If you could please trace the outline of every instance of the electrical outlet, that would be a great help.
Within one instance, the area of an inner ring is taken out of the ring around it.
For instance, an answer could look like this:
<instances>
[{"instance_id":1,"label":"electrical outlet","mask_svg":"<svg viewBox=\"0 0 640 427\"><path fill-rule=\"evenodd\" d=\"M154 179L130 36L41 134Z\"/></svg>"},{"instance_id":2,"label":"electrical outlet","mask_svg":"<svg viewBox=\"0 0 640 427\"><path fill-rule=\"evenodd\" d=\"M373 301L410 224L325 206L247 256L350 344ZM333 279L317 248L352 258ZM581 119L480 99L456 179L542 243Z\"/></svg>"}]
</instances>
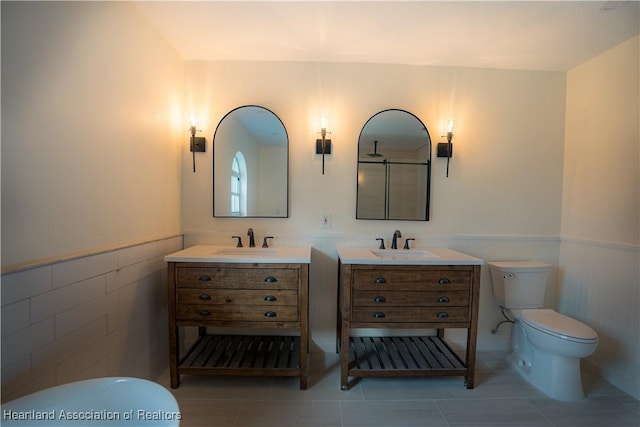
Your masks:
<instances>
[{"instance_id":1,"label":"electrical outlet","mask_svg":"<svg viewBox=\"0 0 640 427\"><path fill-rule=\"evenodd\" d=\"M321 223L321 227L324 228L331 228L331 215L327 213L323 214L322 213Z\"/></svg>"}]
</instances>

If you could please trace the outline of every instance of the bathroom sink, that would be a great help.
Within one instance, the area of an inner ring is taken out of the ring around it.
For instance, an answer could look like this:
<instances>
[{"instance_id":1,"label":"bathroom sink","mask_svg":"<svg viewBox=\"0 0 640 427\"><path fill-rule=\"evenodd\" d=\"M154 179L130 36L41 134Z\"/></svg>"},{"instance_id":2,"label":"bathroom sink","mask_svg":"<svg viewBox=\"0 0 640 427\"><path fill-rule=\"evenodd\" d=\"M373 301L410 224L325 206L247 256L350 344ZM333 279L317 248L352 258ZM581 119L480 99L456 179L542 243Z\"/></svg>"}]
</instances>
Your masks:
<instances>
[{"instance_id":1,"label":"bathroom sink","mask_svg":"<svg viewBox=\"0 0 640 427\"><path fill-rule=\"evenodd\" d=\"M439 256L430 252L422 250L410 249L407 250L403 249L394 250L396 249L376 249L370 251L378 257L382 258L399 259L413 259L430 258L437 257Z\"/></svg>"},{"instance_id":2,"label":"bathroom sink","mask_svg":"<svg viewBox=\"0 0 640 427\"><path fill-rule=\"evenodd\" d=\"M310 263L310 258L311 250L309 246L303 247L289 247L255 248L247 247L239 248L232 246L196 245L166 256L164 260L168 262L210 262L233 263Z\"/></svg>"},{"instance_id":3,"label":"bathroom sink","mask_svg":"<svg viewBox=\"0 0 640 427\"><path fill-rule=\"evenodd\" d=\"M378 249L362 247L338 247L337 250L340 260L345 264L395 265L483 265L483 260L452 249L444 248L417 248L405 250L406 249Z\"/></svg>"},{"instance_id":4,"label":"bathroom sink","mask_svg":"<svg viewBox=\"0 0 640 427\"><path fill-rule=\"evenodd\" d=\"M262 256L260 255L268 256L272 256L277 255L278 251L277 249L269 248L226 248L213 252L213 254L218 255L244 256Z\"/></svg>"}]
</instances>

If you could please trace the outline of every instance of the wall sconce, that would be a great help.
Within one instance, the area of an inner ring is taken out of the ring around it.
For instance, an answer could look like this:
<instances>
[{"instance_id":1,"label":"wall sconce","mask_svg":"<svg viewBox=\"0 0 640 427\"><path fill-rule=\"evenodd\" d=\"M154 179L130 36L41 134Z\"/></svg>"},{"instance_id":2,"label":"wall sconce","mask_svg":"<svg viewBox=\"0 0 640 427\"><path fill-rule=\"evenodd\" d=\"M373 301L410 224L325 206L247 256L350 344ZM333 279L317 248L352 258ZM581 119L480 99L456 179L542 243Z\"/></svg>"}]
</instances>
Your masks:
<instances>
[{"instance_id":1,"label":"wall sconce","mask_svg":"<svg viewBox=\"0 0 640 427\"><path fill-rule=\"evenodd\" d=\"M196 132L201 132L201 130L197 130L195 122L195 118L193 114L191 116L191 125L189 131L191 135L190 142L190 151L192 152L193 160L193 172L196 173L195 160L195 152L205 152L205 148L206 138L204 137L196 137Z\"/></svg>"},{"instance_id":2,"label":"wall sconce","mask_svg":"<svg viewBox=\"0 0 640 427\"><path fill-rule=\"evenodd\" d=\"M327 125L327 121L326 116L322 115L320 120L321 122L321 129L320 133L321 135L321 139L316 139L316 154L322 154L322 174L325 175L325 154L331 154L331 140L326 138L327 133L331 134L326 129Z\"/></svg>"},{"instance_id":3,"label":"wall sconce","mask_svg":"<svg viewBox=\"0 0 640 427\"><path fill-rule=\"evenodd\" d=\"M452 156L452 145L453 133L454 121L451 119L448 123L446 137L448 142L444 143L437 143L437 157L447 157L446 177L448 177L449 171L449 161Z\"/></svg>"}]
</instances>

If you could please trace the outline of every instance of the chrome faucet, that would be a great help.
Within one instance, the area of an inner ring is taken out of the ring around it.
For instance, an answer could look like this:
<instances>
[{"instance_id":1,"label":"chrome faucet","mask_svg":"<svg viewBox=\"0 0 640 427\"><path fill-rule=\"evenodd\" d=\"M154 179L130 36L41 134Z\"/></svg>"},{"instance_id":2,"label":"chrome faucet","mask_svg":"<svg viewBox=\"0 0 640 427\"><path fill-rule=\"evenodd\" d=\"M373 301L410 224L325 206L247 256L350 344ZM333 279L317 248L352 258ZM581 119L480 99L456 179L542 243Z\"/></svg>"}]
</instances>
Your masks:
<instances>
[{"instance_id":1,"label":"chrome faucet","mask_svg":"<svg viewBox=\"0 0 640 427\"><path fill-rule=\"evenodd\" d=\"M249 246L250 248L254 248L255 247L255 243L254 232L252 228L249 228L247 234L249 237Z\"/></svg>"},{"instance_id":2,"label":"chrome faucet","mask_svg":"<svg viewBox=\"0 0 640 427\"><path fill-rule=\"evenodd\" d=\"M397 239L400 237L402 237L401 233L399 230L395 230L393 235L392 240L391 249L397 249Z\"/></svg>"}]
</instances>

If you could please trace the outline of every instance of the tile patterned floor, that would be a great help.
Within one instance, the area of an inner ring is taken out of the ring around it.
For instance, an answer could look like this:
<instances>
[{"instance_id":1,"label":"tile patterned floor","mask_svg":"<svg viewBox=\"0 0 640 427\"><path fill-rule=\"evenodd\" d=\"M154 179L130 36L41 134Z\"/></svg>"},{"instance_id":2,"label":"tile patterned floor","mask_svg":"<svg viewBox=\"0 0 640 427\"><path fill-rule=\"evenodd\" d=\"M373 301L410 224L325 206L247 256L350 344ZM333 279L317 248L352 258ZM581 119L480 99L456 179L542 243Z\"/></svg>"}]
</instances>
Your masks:
<instances>
[{"instance_id":1,"label":"tile patterned floor","mask_svg":"<svg viewBox=\"0 0 640 427\"><path fill-rule=\"evenodd\" d=\"M479 352L476 377L476 387L472 390L464 389L462 377L400 378L363 378L348 391L341 391L339 385L338 355L327 353L312 353L310 357L311 368L308 391L300 391L297 378L183 376L181 387L172 391L178 401L182 415L181 427L303 427L312 426L335 427L379 427L448 426L469 427L473 426L530 427L554 426L563 427L640 427L640 402L593 374L583 371L583 383L587 397L583 402L573 403L557 402L546 397L520 378L506 363L506 354L501 352ZM158 381L168 387L168 370Z\"/></svg>"}]
</instances>

